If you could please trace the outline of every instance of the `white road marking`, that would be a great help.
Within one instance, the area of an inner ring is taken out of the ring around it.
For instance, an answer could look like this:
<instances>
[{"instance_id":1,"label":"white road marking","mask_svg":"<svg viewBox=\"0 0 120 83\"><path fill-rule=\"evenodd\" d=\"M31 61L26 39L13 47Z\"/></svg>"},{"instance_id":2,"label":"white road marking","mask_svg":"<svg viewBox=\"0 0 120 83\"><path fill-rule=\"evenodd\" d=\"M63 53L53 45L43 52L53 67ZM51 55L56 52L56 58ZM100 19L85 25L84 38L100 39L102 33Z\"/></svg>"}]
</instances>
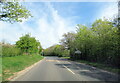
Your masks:
<instances>
[{"instance_id":1,"label":"white road marking","mask_svg":"<svg viewBox=\"0 0 120 83\"><path fill-rule=\"evenodd\" d=\"M63 65L65 68L73 74L76 74L74 72L64 65ZM57 60L58 64L59 63L61 62Z\"/></svg>"},{"instance_id":2,"label":"white road marking","mask_svg":"<svg viewBox=\"0 0 120 83\"><path fill-rule=\"evenodd\" d=\"M72 63L67 61L67 63L71 64Z\"/></svg>"},{"instance_id":3,"label":"white road marking","mask_svg":"<svg viewBox=\"0 0 120 83\"><path fill-rule=\"evenodd\" d=\"M64 65L63 65L65 68L73 74L75 74L75 73Z\"/></svg>"}]
</instances>

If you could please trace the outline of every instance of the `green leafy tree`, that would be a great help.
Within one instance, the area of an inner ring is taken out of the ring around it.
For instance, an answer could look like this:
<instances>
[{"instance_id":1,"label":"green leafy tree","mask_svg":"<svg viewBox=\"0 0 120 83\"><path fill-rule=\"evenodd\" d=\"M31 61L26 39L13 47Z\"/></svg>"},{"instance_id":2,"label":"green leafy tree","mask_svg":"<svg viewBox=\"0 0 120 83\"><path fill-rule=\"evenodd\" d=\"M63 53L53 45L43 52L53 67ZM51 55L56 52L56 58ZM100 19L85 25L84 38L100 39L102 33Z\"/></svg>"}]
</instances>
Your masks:
<instances>
[{"instance_id":1,"label":"green leafy tree","mask_svg":"<svg viewBox=\"0 0 120 83\"><path fill-rule=\"evenodd\" d=\"M38 47L41 47L40 42L35 39L34 37L30 37L30 36L31 35L27 34L24 36L20 37L20 40L16 42L16 46L22 50L22 52L29 53L38 53L39 51Z\"/></svg>"},{"instance_id":2,"label":"green leafy tree","mask_svg":"<svg viewBox=\"0 0 120 83\"><path fill-rule=\"evenodd\" d=\"M76 34L72 32L67 32L69 33L64 34L62 39L60 41L61 45L65 47L64 48L68 50L68 52L69 52L71 53L67 53L70 54L71 58L74 54L74 51L76 47L74 46L76 46L74 42Z\"/></svg>"},{"instance_id":3,"label":"green leafy tree","mask_svg":"<svg viewBox=\"0 0 120 83\"><path fill-rule=\"evenodd\" d=\"M91 51L90 50L93 46L92 45L94 41L93 40L94 37L92 31L90 30L91 29L86 26L78 24L77 27L77 31L76 29L77 33L76 38L75 37L76 48L78 48L82 53L81 58L86 60L89 59L88 57Z\"/></svg>"},{"instance_id":4,"label":"green leafy tree","mask_svg":"<svg viewBox=\"0 0 120 83\"><path fill-rule=\"evenodd\" d=\"M29 11L24 7L21 5L19 4L21 3L15 2L7 2L3 0L3 1L0 2L0 21L11 22L9 23L18 22L22 22L23 19L26 19L32 16L30 12L31 11Z\"/></svg>"},{"instance_id":5,"label":"green leafy tree","mask_svg":"<svg viewBox=\"0 0 120 83\"><path fill-rule=\"evenodd\" d=\"M63 55L64 47L61 45L55 45L54 51L55 55L56 55L60 57Z\"/></svg>"},{"instance_id":6,"label":"green leafy tree","mask_svg":"<svg viewBox=\"0 0 120 83\"><path fill-rule=\"evenodd\" d=\"M54 45L44 50L45 54L45 55L54 56L59 56L60 57L64 55L65 51L64 52L64 47L61 45L57 45L59 44L55 45ZM67 53L66 52L66 54L67 54Z\"/></svg>"},{"instance_id":7,"label":"green leafy tree","mask_svg":"<svg viewBox=\"0 0 120 83\"><path fill-rule=\"evenodd\" d=\"M96 20L93 24L92 27L93 33L94 31L96 35L99 42L97 42L97 46L99 47L97 49L98 51L97 50L98 54L99 57L98 58L99 60L103 60L104 61L108 59L108 56L113 57L111 56L110 56L112 52L115 52L115 49L114 48L117 41L116 38L116 34L117 28L113 26L112 22L111 22L106 19L103 20L99 19L100 20ZM104 57L103 59L99 59L100 58L101 58Z\"/></svg>"},{"instance_id":8,"label":"green leafy tree","mask_svg":"<svg viewBox=\"0 0 120 83\"><path fill-rule=\"evenodd\" d=\"M74 34L71 34L70 32L66 34L63 35L63 40L62 38L61 43L63 46L68 48L69 51L70 49L70 56L73 56L70 58L74 58L74 53L76 48L81 51L82 55L79 57L77 58L84 60L96 62L98 62L109 65L116 66L120 65L120 48L119 50L120 46L119 39L120 39L119 30L118 24L117 26L114 25L118 23L115 23L116 21L113 22L109 20L104 18L105 19L99 19L94 22L91 27L86 27L88 26L78 24L77 26L77 30L75 31L78 31Z\"/></svg>"},{"instance_id":9,"label":"green leafy tree","mask_svg":"<svg viewBox=\"0 0 120 83\"><path fill-rule=\"evenodd\" d=\"M91 28L89 27L87 27L83 25L78 25L77 34L75 38L75 41L74 41L77 47L82 53L82 57L84 57L81 59L97 62L101 62L103 63L117 66L119 63L120 56L119 55L119 39L120 37L118 33L119 33L119 28L117 26L115 27L112 22L107 19L99 19L97 20L93 23Z\"/></svg>"}]
</instances>

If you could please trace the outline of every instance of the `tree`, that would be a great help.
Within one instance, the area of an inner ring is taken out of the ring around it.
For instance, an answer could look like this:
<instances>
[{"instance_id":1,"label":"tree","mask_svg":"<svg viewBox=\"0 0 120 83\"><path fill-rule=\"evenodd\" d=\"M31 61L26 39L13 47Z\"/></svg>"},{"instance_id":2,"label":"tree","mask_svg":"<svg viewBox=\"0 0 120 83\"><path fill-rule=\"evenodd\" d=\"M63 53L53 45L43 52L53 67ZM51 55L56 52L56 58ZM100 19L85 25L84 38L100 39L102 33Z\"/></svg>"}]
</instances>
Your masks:
<instances>
[{"instance_id":1,"label":"tree","mask_svg":"<svg viewBox=\"0 0 120 83\"><path fill-rule=\"evenodd\" d=\"M54 45L46 49L45 49L44 53L45 51L45 55L54 56L60 56L58 57L65 55L63 54L67 51L63 51L65 50L63 46L58 44L56 45ZM67 54L67 53L66 52L66 54Z\"/></svg>"},{"instance_id":2,"label":"tree","mask_svg":"<svg viewBox=\"0 0 120 83\"><path fill-rule=\"evenodd\" d=\"M54 51L55 55L56 55L60 57L63 55L64 47L61 45L55 45Z\"/></svg>"},{"instance_id":3,"label":"tree","mask_svg":"<svg viewBox=\"0 0 120 83\"><path fill-rule=\"evenodd\" d=\"M40 42L35 39L34 37L30 37L29 33L28 35L27 33L25 36L20 37L20 40L16 42L16 46L21 49L23 53L38 53L39 51L38 47L41 47Z\"/></svg>"},{"instance_id":4,"label":"tree","mask_svg":"<svg viewBox=\"0 0 120 83\"><path fill-rule=\"evenodd\" d=\"M113 26L112 22L108 21L108 19L103 19L105 20L98 19L100 20L97 20L93 23L92 28L93 32L96 34L98 41L97 46L98 46L97 50L98 48L98 55L99 55L98 60L102 60L103 62L107 60L108 58L108 56L112 55L113 50L115 53L115 48L113 48L117 45L115 45L117 41L116 40L116 34L117 28ZM103 59L99 59L100 58L101 58L104 57Z\"/></svg>"},{"instance_id":5,"label":"tree","mask_svg":"<svg viewBox=\"0 0 120 83\"><path fill-rule=\"evenodd\" d=\"M68 48L69 51L70 49L70 56L73 56L70 58L74 58L74 53L76 48L80 50L82 54L79 58L80 59L90 61L96 62L100 62L108 65L108 64L113 66L117 66L120 65L120 61L119 63L120 57L120 45L119 41L120 37L119 32L119 27L114 25L116 24L115 23L109 20L104 18L105 19L99 19L94 22L91 27L86 27L88 26L78 24L77 26L77 30L75 31L78 31L74 34L73 34L69 32L68 33L63 35L63 40L62 38L61 43L63 46Z\"/></svg>"},{"instance_id":6,"label":"tree","mask_svg":"<svg viewBox=\"0 0 120 83\"><path fill-rule=\"evenodd\" d=\"M0 11L1 9L0 14L0 21L11 22L9 23L18 22L22 22L23 19L26 19L32 16L30 12L31 11L29 11L24 7L17 2L7 2L3 0L3 1L0 2Z\"/></svg>"},{"instance_id":7,"label":"tree","mask_svg":"<svg viewBox=\"0 0 120 83\"><path fill-rule=\"evenodd\" d=\"M101 62L106 64L118 66L116 65L120 64L119 61L120 56L118 55L120 54L119 47L120 46L119 43L119 30L116 25L115 27L114 24L112 22L107 19L99 19L97 20L93 23L91 28L89 27L87 27L83 25L78 25L77 33L76 34L75 41L74 41L77 47L82 53L82 57L84 57L81 59L97 62Z\"/></svg>"},{"instance_id":8,"label":"tree","mask_svg":"<svg viewBox=\"0 0 120 83\"><path fill-rule=\"evenodd\" d=\"M93 40L93 34L91 30L89 29L91 28L86 27L88 26L78 24L77 27L77 31L76 29L77 32L75 40L76 45L76 49L77 48L82 52L81 59L88 60L89 58L88 57L91 51L90 50L93 46L92 45L94 41Z\"/></svg>"},{"instance_id":9,"label":"tree","mask_svg":"<svg viewBox=\"0 0 120 83\"><path fill-rule=\"evenodd\" d=\"M61 45L63 45L65 49L69 50L71 58L73 56L75 48L76 48L74 42L76 34L72 32L68 32L68 33L63 35L63 39L60 40Z\"/></svg>"}]
</instances>

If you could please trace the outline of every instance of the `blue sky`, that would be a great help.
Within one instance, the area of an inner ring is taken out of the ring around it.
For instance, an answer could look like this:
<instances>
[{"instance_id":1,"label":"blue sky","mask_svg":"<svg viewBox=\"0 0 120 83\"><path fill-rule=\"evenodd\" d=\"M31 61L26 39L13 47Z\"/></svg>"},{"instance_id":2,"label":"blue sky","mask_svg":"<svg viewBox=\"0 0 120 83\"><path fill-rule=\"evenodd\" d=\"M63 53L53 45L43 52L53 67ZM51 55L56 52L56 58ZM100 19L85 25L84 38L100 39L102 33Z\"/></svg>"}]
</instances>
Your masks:
<instances>
[{"instance_id":1,"label":"blue sky","mask_svg":"<svg viewBox=\"0 0 120 83\"><path fill-rule=\"evenodd\" d=\"M76 28L75 28L77 24L80 24L89 25L95 21L97 19L105 17L108 18L112 18L117 12L117 3L115 2L22 2L21 4L25 6L28 10L30 10L33 16L33 17L26 20L24 18L22 23L16 23L12 24L4 22L0 22L0 41L4 40L12 44L15 44L16 40L17 42L21 36L27 33L28 33L32 34L30 35L37 38L36 39L40 41L43 48L46 48L52 45L57 44L58 44L63 34L69 32L74 31L75 33Z\"/></svg>"}]
</instances>

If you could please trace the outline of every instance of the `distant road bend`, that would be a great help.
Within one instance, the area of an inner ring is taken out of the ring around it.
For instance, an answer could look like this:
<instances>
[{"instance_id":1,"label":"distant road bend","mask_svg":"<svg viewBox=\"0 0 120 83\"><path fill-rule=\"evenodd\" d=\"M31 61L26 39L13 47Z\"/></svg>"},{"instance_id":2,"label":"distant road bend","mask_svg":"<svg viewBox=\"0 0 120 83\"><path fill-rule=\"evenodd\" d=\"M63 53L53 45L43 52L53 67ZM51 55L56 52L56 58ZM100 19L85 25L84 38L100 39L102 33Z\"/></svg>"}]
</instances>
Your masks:
<instances>
[{"instance_id":1,"label":"distant road bend","mask_svg":"<svg viewBox=\"0 0 120 83\"><path fill-rule=\"evenodd\" d=\"M94 67L89 66L79 63L71 61L68 61L68 60L56 57L45 57L42 61L23 75L16 79L15 81L118 81L118 76L110 73L108 72L103 71L99 69L97 69Z\"/></svg>"}]
</instances>

